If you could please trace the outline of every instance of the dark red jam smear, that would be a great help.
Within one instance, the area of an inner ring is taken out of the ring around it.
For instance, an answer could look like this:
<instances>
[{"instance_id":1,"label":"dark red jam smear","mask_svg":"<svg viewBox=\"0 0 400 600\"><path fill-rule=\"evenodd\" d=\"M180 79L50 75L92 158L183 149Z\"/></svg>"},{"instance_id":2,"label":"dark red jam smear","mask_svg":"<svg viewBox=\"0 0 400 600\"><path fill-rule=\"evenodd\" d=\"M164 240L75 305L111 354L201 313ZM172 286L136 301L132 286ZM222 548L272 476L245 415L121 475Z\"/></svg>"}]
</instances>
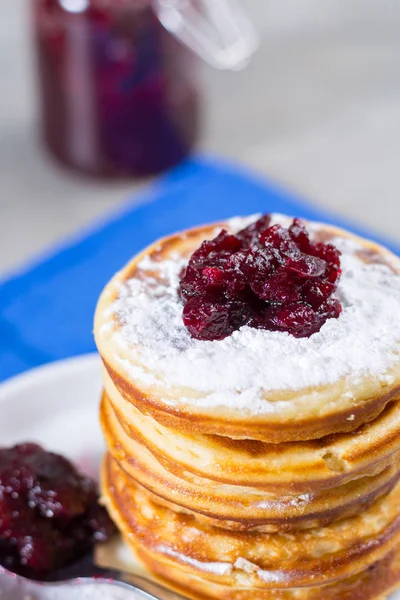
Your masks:
<instances>
[{"instance_id":1,"label":"dark red jam smear","mask_svg":"<svg viewBox=\"0 0 400 600\"><path fill-rule=\"evenodd\" d=\"M265 215L257 221L234 235L224 230L213 240L204 242L192 255L180 282L180 291L184 301L183 320L192 337L203 340L222 340L244 325L256 328L289 333L296 337L308 337L319 330L328 318L338 318L342 309L339 300L332 298L340 275L340 253L331 243L312 243L304 224L295 218L289 228L271 224L271 215Z\"/></svg>"},{"instance_id":2,"label":"dark red jam smear","mask_svg":"<svg viewBox=\"0 0 400 600\"><path fill-rule=\"evenodd\" d=\"M7 449L0 449L0 564L11 571L33 579L40 579L80 558L90 550L95 543L107 541L116 531L105 509L98 504L98 491L94 481L80 474L70 462L61 456L46 451L36 444L23 444Z\"/></svg>"}]
</instances>

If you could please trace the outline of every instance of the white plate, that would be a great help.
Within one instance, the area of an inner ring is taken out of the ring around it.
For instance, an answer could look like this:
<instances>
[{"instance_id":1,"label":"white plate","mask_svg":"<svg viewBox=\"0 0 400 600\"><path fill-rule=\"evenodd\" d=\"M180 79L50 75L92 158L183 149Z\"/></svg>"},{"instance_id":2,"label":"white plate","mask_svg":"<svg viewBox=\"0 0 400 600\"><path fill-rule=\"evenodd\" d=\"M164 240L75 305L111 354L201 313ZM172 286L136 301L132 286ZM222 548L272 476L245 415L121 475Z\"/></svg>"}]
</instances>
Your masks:
<instances>
[{"instance_id":1,"label":"white plate","mask_svg":"<svg viewBox=\"0 0 400 600\"><path fill-rule=\"evenodd\" d=\"M101 390L101 367L98 355L92 354L53 363L27 372L8 381L0 386L0 445L4 446L27 441L39 442L49 450L61 453L71 459L90 475L97 478L101 458L104 452L104 444L99 423L99 405ZM126 600L138 597L133 593L125 590L96 585L84 585L68 589L66 593L60 590L41 589L39 596L37 589L19 579L0 574L0 600L88 600L94 598L101 600ZM120 562L126 567L122 557Z\"/></svg>"},{"instance_id":2,"label":"white plate","mask_svg":"<svg viewBox=\"0 0 400 600\"><path fill-rule=\"evenodd\" d=\"M99 406L101 390L101 368L99 356L93 354L54 363L35 369L8 381L0 386L0 445L4 446L26 441L35 441L41 443L48 449L69 457L84 470L96 477L104 449L104 444L99 424ZM25 592L23 596L16 593L16 588L4 590L4 582L0 580L0 600L17 600L24 598L34 598ZM89 595L84 594L84 598L100 597L97 591L95 595L91 589ZM56 600L56 596L46 594L39 599ZM400 600L400 592L396 592L389 600ZM114 595L114 591L108 598L126 598L129 596ZM70 591L68 600L81 597ZM101 593L101 599L106 597Z\"/></svg>"},{"instance_id":3,"label":"white plate","mask_svg":"<svg viewBox=\"0 0 400 600\"><path fill-rule=\"evenodd\" d=\"M12 379L0 386L0 442L3 446L26 441L36 441L44 445L50 450L61 453L78 462L84 470L97 469L100 458L104 451L104 444L101 433L98 414L101 390L101 371L99 355L91 354L54 363L32 370Z\"/></svg>"}]
</instances>

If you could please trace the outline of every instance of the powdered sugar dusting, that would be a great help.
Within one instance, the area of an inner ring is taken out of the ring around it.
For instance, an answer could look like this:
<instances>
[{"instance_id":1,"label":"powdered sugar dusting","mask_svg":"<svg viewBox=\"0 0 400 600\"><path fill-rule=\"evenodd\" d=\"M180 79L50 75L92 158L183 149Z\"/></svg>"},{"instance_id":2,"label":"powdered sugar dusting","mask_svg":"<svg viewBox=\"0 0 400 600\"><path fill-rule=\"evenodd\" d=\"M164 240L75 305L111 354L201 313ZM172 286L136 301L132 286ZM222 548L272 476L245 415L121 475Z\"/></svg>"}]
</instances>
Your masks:
<instances>
[{"instance_id":1,"label":"powdered sugar dusting","mask_svg":"<svg viewBox=\"0 0 400 600\"><path fill-rule=\"evenodd\" d=\"M175 550L169 546L159 545L156 550L161 553L171 557L183 563L191 566L201 571L222 576L231 574L233 570L242 571L250 575L255 574L264 582L275 583L280 583L285 582L287 578L284 571L264 570L254 563L242 557L237 558L234 563L224 562L206 562L200 561Z\"/></svg>"},{"instance_id":2,"label":"powdered sugar dusting","mask_svg":"<svg viewBox=\"0 0 400 600\"><path fill-rule=\"evenodd\" d=\"M226 562L205 562L194 559L169 547L168 546L161 545L157 547L157 551L161 553L176 559L182 562L200 570L219 575L226 575L230 574L233 568L233 564Z\"/></svg>"},{"instance_id":3,"label":"powdered sugar dusting","mask_svg":"<svg viewBox=\"0 0 400 600\"><path fill-rule=\"evenodd\" d=\"M157 377L171 385L195 389L200 398L178 398L171 402L187 402L201 406L221 405L257 412L279 411L278 403L270 403L260 398L261 392L272 390L294 390L332 383L343 377L356 381L366 375L376 376L385 381L385 372L397 362L400 349L400 276L385 264L366 264L356 253L363 247L355 240L338 237L332 241L342 253L342 274L337 291L344 310L338 319L329 319L320 330L309 338L296 338L286 333L254 329L246 326L221 341L203 341L192 339L182 322L182 303L177 292L180 274L187 261L177 256L161 262L153 262L147 256L139 266L146 277L132 279L122 285L119 298L111 307L122 326L114 333L116 343L122 348L129 348L142 367L136 367L127 359L122 364L128 375L146 385L157 383ZM229 222L229 229L234 232L248 224L249 219L236 218ZM272 220L288 226L292 219L275 214ZM310 224L309 228L314 234L322 228L316 224ZM159 280L150 276L156 272Z\"/></svg>"},{"instance_id":4,"label":"powdered sugar dusting","mask_svg":"<svg viewBox=\"0 0 400 600\"><path fill-rule=\"evenodd\" d=\"M274 571L264 570L254 563L246 559L239 557L234 564L235 569L243 571L248 574L257 574L259 578L265 582L272 583L281 583L287 580L286 574L282 571Z\"/></svg>"},{"instance_id":5,"label":"powdered sugar dusting","mask_svg":"<svg viewBox=\"0 0 400 600\"><path fill-rule=\"evenodd\" d=\"M301 495L289 497L283 497L279 499L279 503L283 503L287 502L290 506L295 507L304 507L309 504L314 500L314 496L311 494L301 494ZM262 509L269 510L276 505L277 501L275 497L273 500L265 499L255 503L254 507L258 509Z\"/></svg>"}]
</instances>

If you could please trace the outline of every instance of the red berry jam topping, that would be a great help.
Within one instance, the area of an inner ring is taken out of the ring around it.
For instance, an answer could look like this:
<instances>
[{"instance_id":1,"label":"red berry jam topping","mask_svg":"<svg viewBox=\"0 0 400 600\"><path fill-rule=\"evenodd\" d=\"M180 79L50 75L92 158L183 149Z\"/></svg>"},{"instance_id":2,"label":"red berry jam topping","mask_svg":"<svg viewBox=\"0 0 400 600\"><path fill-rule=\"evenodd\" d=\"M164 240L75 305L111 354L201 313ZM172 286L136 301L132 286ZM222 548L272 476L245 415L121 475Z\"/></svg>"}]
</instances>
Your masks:
<instances>
[{"instance_id":1,"label":"red berry jam topping","mask_svg":"<svg viewBox=\"0 0 400 600\"><path fill-rule=\"evenodd\" d=\"M340 253L332 244L312 243L304 224L295 218L288 229L278 225L271 225L271 217L266 215L233 236L224 230L213 240L204 242L192 255L180 282L180 291L184 301L183 320L192 337L203 340L222 340L244 325L256 328L289 333L296 337L308 337L319 330L328 318L338 318L342 309L339 300L332 298L340 275Z\"/></svg>"},{"instance_id":2,"label":"red berry jam topping","mask_svg":"<svg viewBox=\"0 0 400 600\"><path fill-rule=\"evenodd\" d=\"M6 449L0 449L0 564L12 571L33 579L40 579L54 571L69 564L90 550L94 543L106 541L115 533L115 528L104 508L98 504L98 494L95 482L79 473L70 462L61 456L47 452L35 444L24 444Z\"/></svg>"}]
</instances>

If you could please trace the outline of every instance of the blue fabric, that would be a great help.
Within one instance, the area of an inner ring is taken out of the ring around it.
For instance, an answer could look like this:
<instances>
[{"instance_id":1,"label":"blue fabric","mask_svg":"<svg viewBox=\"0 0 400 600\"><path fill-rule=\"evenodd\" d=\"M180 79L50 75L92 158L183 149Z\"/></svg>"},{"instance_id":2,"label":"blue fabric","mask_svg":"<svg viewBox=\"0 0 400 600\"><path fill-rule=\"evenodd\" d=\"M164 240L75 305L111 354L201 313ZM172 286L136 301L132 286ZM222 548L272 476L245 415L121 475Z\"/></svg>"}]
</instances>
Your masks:
<instances>
[{"instance_id":1,"label":"blue fabric","mask_svg":"<svg viewBox=\"0 0 400 600\"><path fill-rule=\"evenodd\" d=\"M373 235L286 192L235 167L211 160L199 158L187 162L161 179L142 195L138 206L136 197L134 206L127 205L125 209L58 249L0 285L0 381L27 369L48 362L95 350L92 332L92 319L98 295L107 281L131 256L156 238L186 227L239 214L276 211L303 217L324 220L347 227L361 234L376 239ZM389 242L377 239L399 253L400 249Z\"/></svg>"}]
</instances>

